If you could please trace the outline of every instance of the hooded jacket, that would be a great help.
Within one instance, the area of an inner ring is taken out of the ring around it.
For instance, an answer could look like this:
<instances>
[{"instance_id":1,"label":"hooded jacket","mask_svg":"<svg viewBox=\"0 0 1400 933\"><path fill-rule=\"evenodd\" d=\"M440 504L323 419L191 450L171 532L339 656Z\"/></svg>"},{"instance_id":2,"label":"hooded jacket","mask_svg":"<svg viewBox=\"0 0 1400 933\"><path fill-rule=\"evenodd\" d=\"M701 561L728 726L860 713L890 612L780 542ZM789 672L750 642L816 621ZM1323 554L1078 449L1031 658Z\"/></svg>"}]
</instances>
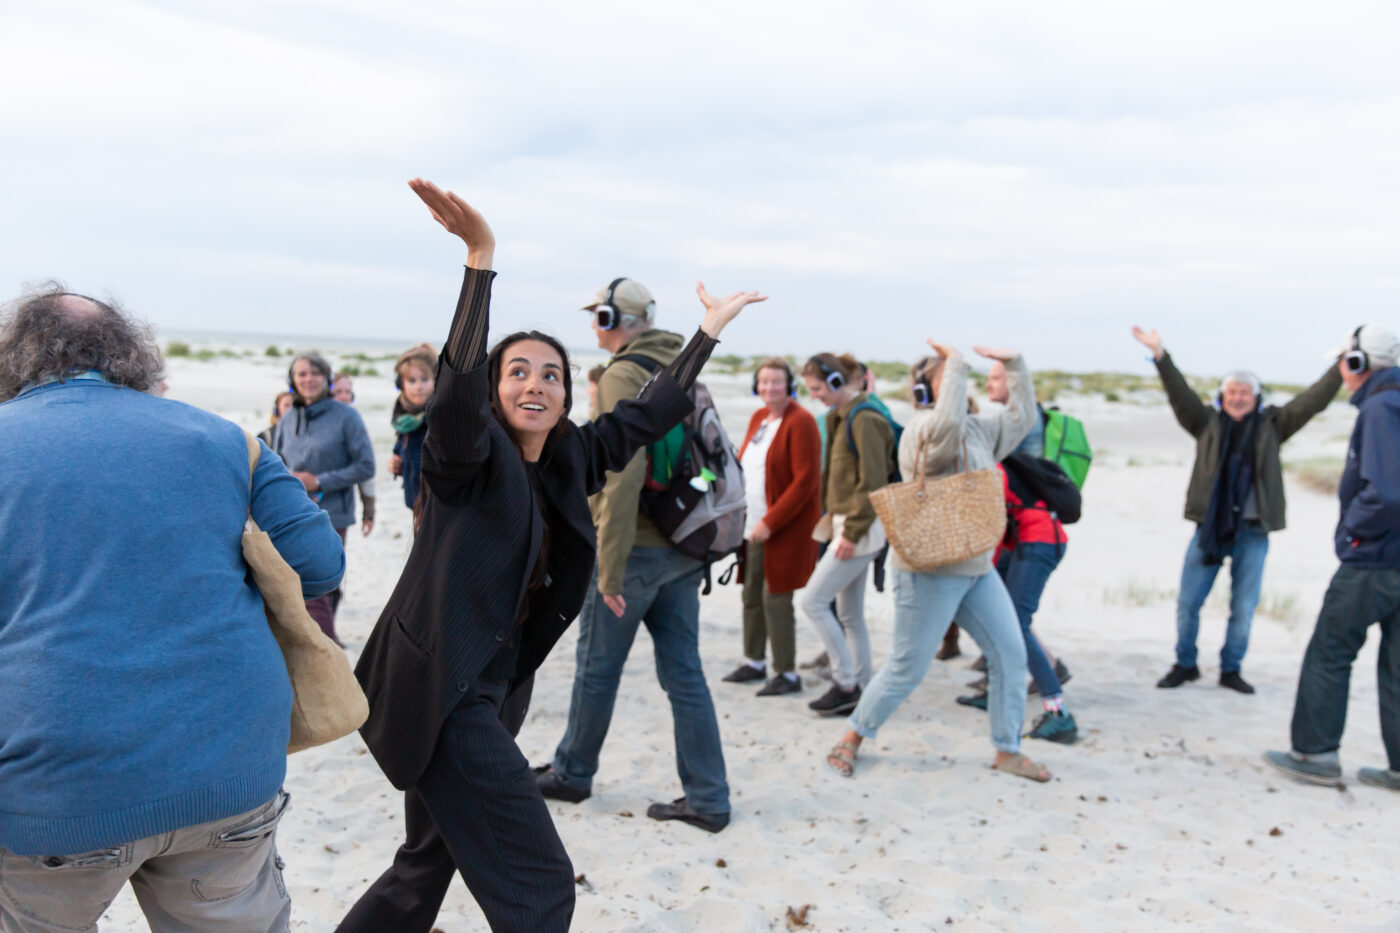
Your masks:
<instances>
[{"instance_id":1,"label":"hooded jacket","mask_svg":"<svg viewBox=\"0 0 1400 933\"><path fill-rule=\"evenodd\" d=\"M1343 563L1362 569L1400 569L1400 368L1378 369L1352 396L1351 403L1358 408L1358 414L1349 443L1346 464L1339 488L1340 519L1335 535L1336 553Z\"/></svg>"},{"instance_id":2,"label":"hooded jacket","mask_svg":"<svg viewBox=\"0 0 1400 933\"><path fill-rule=\"evenodd\" d=\"M296 404L279 422L274 432L272 449L280 456L290 471L313 473L320 485L319 505L328 513L335 528L342 529L355 524L354 486L374 476L374 456L368 433L358 413L353 408L327 396L309 405Z\"/></svg>"},{"instance_id":3,"label":"hooded jacket","mask_svg":"<svg viewBox=\"0 0 1400 933\"><path fill-rule=\"evenodd\" d=\"M1254 495L1259 521L1268 532L1285 528L1285 499L1280 446L1330 403L1341 386L1341 375L1334 364L1315 383L1284 406L1262 408L1256 441L1254 467ZM1221 463L1223 425L1222 418L1229 418L1204 402L1188 384L1166 352L1156 364L1174 414L1182 427L1196 439L1196 456L1186 496L1185 518L1198 524L1204 522Z\"/></svg>"},{"instance_id":4,"label":"hooded jacket","mask_svg":"<svg viewBox=\"0 0 1400 933\"><path fill-rule=\"evenodd\" d=\"M672 547L671 542L640 509L640 499L646 480L646 451L640 449L621 472L609 473L604 489L590 498L589 503L597 534L597 570L599 591L606 595L621 594L628 555L634 547ZM652 375L638 363L623 360L609 365L598 381L595 411L590 414L593 419L610 412L623 400L634 399ZM640 333L616 352L615 358L632 353L648 357L665 367L675 360L685 342L680 335L662 330L652 329Z\"/></svg>"}]
</instances>

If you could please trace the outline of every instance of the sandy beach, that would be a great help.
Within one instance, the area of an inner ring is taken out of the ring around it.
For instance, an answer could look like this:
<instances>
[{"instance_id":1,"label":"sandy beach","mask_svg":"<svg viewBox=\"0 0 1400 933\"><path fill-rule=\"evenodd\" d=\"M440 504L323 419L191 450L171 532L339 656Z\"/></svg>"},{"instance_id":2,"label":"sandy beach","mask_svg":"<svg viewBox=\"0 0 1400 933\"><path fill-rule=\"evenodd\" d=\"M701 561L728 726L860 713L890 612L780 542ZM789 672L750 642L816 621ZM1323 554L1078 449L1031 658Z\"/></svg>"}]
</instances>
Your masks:
<instances>
[{"instance_id":1,"label":"sandy beach","mask_svg":"<svg viewBox=\"0 0 1400 933\"><path fill-rule=\"evenodd\" d=\"M1385 764L1377 723L1374 633L1356 666L1343 753L1348 786L1341 791L1297 784L1266 767L1261 751L1285 747L1298 667L1335 561L1331 544L1337 502L1288 476L1288 529L1272 536L1262 598L1243 672L1259 691L1247 697L1216 687L1229 577L1224 572L1201 620L1201 681L1171 692L1153 688L1173 660L1175 589L1191 526L1180 516L1193 446L1161 400L1149 396L1111 404L1096 396L1061 400L1086 423L1097 454L1065 560L1049 584L1035 630L1074 672L1066 694L1082 733L1074 747L1027 741L1025 749L1056 775L1047 786L992 772L985 714L953 703L971 679L975 645L963 635L964 658L934 665L922 686L863 750L853 780L842 780L822 760L843 727L806 710L825 685L811 678L798 696L758 699L753 688L719 681L741 658L739 589L719 586L701 602L701 651L720 719L734 808L732 825L718 836L644 817L649 802L679 797L668 704L654 674L649 638L642 629L627 666L593 795L582 804L549 804L579 877L575 929L582 931L905 931L1394 930L1400 927L1400 898L1394 879L1396 795L1354 782L1356 766ZM278 834L297 931L329 931L392 858L403 830L401 801L357 736L291 757L286 784L293 804ZM352 529L340 628L354 662L410 549L410 521L400 488L384 469L392 439L388 413L395 389L383 363L381 374L356 379L357 405L373 436L378 464L379 523L368 539ZM249 357L171 360L168 394L259 430L287 365L258 353ZM572 630L541 669L520 744L531 762L546 762L563 732L574 668ZM1343 456L1353 410L1338 402L1284 447L1285 461ZM745 375L705 375L735 441L754 406ZM438 920L443 933L486 930L483 918L458 878ZM877 666L889 649L893 594L870 592L867 602ZM146 929L129 888L104 916L104 930ZM821 649L815 633L799 618L799 657L807 660ZM1040 707L1027 705L1027 728Z\"/></svg>"}]
</instances>

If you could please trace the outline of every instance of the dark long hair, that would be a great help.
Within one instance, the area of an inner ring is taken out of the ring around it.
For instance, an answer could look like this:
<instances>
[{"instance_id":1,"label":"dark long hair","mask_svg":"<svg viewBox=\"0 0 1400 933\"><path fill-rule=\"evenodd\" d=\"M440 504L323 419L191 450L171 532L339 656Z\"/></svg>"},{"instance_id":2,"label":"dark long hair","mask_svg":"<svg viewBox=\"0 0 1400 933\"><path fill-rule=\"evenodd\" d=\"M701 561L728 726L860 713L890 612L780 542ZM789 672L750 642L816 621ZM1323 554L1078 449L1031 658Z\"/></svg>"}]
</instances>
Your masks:
<instances>
[{"instance_id":1,"label":"dark long hair","mask_svg":"<svg viewBox=\"0 0 1400 933\"><path fill-rule=\"evenodd\" d=\"M498 422L514 440L514 434L501 409L498 388L503 358L506 350L515 343L528 340L538 341L547 344L559 354L561 360L563 385L565 390L564 409L545 444L545 453L549 452L555 440L567 435L572 426L569 417L572 406L572 371L567 350L556 338L536 330L514 332L500 339L490 350L487 357L490 406L493 415Z\"/></svg>"},{"instance_id":2,"label":"dark long hair","mask_svg":"<svg viewBox=\"0 0 1400 933\"><path fill-rule=\"evenodd\" d=\"M567 351L556 338L535 330L512 333L500 339L487 354L490 408L493 416L515 443L517 452L521 454L519 442L502 412L498 389L503 359L506 351L515 343L528 340L540 341L554 349L560 356L565 395L563 412L547 438L540 459L541 467L548 459L555 441L567 435L572 426L569 416L572 405L572 372ZM531 610L536 594L542 589L547 578L547 562L551 535L548 523L542 521L542 532L540 546L516 623L522 623ZM536 500L539 507L540 490L536 489Z\"/></svg>"}]
</instances>

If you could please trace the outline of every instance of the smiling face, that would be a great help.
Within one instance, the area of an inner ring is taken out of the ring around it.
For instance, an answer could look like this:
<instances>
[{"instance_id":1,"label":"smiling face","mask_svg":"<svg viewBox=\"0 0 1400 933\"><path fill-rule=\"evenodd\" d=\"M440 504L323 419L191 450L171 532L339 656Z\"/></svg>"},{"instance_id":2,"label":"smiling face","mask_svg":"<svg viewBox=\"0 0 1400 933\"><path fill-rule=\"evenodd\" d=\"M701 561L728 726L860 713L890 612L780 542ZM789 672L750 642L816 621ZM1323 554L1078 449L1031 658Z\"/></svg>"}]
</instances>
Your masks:
<instances>
[{"instance_id":1,"label":"smiling face","mask_svg":"<svg viewBox=\"0 0 1400 933\"><path fill-rule=\"evenodd\" d=\"M352 404L354 399L353 381L350 376L342 376L335 381L332 391L332 397L336 400L345 404Z\"/></svg>"},{"instance_id":2,"label":"smiling face","mask_svg":"<svg viewBox=\"0 0 1400 933\"><path fill-rule=\"evenodd\" d=\"M327 379L323 372L306 358L302 358L295 361L292 368L292 382L297 393L305 402L310 403L316 401L325 393L327 386Z\"/></svg>"},{"instance_id":3,"label":"smiling face","mask_svg":"<svg viewBox=\"0 0 1400 933\"><path fill-rule=\"evenodd\" d=\"M426 405L433 392L435 385L434 373L421 363L416 361L411 361L404 366L401 376L402 391L406 401L412 405L420 407Z\"/></svg>"},{"instance_id":4,"label":"smiling face","mask_svg":"<svg viewBox=\"0 0 1400 933\"><path fill-rule=\"evenodd\" d=\"M784 405L788 394L787 389L787 374L782 370L775 367L761 368L757 374L757 395L769 407Z\"/></svg>"},{"instance_id":5,"label":"smiling face","mask_svg":"<svg viewBox=\"0 0 1400 933\"><path fill-rule=\"evenodd\" d=\"M803 381L812 397L820 403L829 407L835 407L839 401L837 395L822 378L804 374Z\"/></svg>"},{"instance_id":6,"label":"smiling face","mask_svg":"<svg viewBox=\"0 0 1400 933\"><path fill-rule=\"evenodd\" d=\"M1256 402L1256 396L1252 386L1246 383L1235 382L1231 381L1227 383L1222 394L1222 410L1231 418L1236 421L1241 421L1254 410Z\"/></svg>"},{"instance_id":7,"label":"smiling face","mask_svg":"<svg viewBox=\"0 0 1400 933\"><path fill-rule=\"evenodd\" d=\"M565 414L564 361L556 349L543 341L528 339L514 342L503 349L497 392L501 415L523 449L542 442Z\"/></svg>"}]
</instances>

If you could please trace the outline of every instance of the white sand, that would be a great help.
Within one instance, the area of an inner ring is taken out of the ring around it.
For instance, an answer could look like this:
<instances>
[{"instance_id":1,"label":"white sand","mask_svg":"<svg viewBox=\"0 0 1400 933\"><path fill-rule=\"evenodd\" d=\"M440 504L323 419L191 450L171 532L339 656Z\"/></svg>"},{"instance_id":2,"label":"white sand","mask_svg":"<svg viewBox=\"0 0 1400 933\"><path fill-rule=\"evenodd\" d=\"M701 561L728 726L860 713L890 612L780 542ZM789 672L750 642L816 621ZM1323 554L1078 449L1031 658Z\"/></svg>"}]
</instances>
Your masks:
<instances>
[{"instance_id":1,"label":"white sand","mask_svg":"<svg viewBox=\"0 0 1400 933\"><path fill-rule=\"evenodd\" d=\"M1394 930L1400 927L1400 899L1394 879L1397 796L1351 781L1356 766L1385 764L1378 732L1374 643L1358 660L1343 755L1350 787L1342 792L1293 783L1261 763L1263 749L1286 748L1295 676L1335 559L1330 548L1336 501L1289 482L1289 530L1272 536L1263 606L1288 618L1256 617L1244 672L1259 692L1248 698L1215 686L1225 616L1221 584L1202 619L1202 681L1168 693L1152 686L1173 662L1175 583L1191 526L1180 517L1192 444L1163 407L1078 402L1100 454L1088 481L1085 515L1047 592L1035 629L1074 671L1066 694L1082 730L1072 748L1027 740L1025 750L1056 773L1048 786L993 773L984 713L954 705L975 651L964 635L964 659L934 665L925 682L862 753L854 780L841 780L821 760L843 728L805 709L826 684L810 681L800 696L756 699L752 688L719 682L741 657L739 589L722 586L702 602L701 648L721 722L734 810L732 826L717 836L645 818L649 802L679 797L668 705L653 672L649 639L643 628L628 664L592 798L580 805L549 804L581 882L574 928L586 931L783 931L787 908L808 905L811 930ZM329 931L390 860L401 839L402 803L356 735L291 758L287 783L294 804L278 834L298 930ZM353 532L340 629L356 656L394 583L409 545L409 518L398 487L385 473L391 381L361 378L356 389L380 459L380 521L368 540ZM257 428L282 378L278 364L255 360L174 363L170 393ZM563 731L574 665L572 631L540 671L521 745L531 762L547 761ZM1285 448L1286 459L1342 454L1352 414L1337 404ZM744 378L707 376L736 442L754 405ZM445 933L487 929L472 899L457 879L438 920ZM878 664L889 649L893 595L871 593L867 603ZM108 911L106 929L145 928L129 890ZM799 655L806 660L821 650L814 632L799 619Z\"/></svg>"}]
</instances>

